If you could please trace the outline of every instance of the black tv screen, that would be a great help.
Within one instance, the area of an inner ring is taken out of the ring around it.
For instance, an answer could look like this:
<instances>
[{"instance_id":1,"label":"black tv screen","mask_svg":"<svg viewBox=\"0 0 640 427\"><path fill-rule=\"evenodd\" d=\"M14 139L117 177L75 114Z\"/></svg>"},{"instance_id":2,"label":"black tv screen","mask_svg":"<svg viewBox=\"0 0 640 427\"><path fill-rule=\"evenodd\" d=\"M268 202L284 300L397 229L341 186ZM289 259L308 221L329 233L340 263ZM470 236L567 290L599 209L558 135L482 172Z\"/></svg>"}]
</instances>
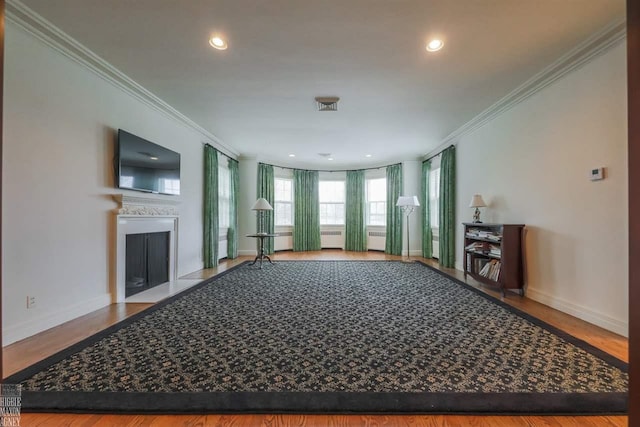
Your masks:
<instances>
[{"instance_id":1,"label":"black tv screen","mask_svg":"<svg viewBox=\"0 0 640 427\"><path fill-rule=\"evenodd\" d=\"M117 187L123 189L128 189L161 194L180 195L180 154L127 132L119 128L115 163Z\"/></svg>"}]
</instances>

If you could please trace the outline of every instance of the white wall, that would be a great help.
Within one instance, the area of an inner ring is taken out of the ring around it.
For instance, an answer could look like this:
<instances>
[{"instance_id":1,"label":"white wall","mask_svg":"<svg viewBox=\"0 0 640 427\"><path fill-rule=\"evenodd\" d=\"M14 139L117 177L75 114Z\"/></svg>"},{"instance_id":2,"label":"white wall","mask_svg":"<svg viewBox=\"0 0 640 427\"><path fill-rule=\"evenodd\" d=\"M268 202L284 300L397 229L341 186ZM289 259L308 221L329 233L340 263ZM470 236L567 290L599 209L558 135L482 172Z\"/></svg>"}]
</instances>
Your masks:
<instances>
[{"instance_id":1,"label":"white wall","mask_svg":"<svg viewBox=\"0 0 640 427\"><path fill-rule=\"evenodd\" d=\"M258 160L254 158L241 157L239 160L239 169L240 193L238 203L238 225L239 229L238 236L238 251L239 255L248 255L255 256L257 251L256 248L257 244L256 239L245 236L256 232L256 213L250 209L257 199Z\"/></svg>"},{"instance_id":2,"label":"white wall","mask_svg":"<svg viewBox=\"0 0 640 427\"><path fill-rule=\"evenodd\" d=\"M527 227L526 252L528 268L528 296L556 308L621 334L627 335L628 315L627 125L626 94L626 44L620 44L576 71L564 77L460 140L457 146L457 218L459 223L471 220L473 210L467 207L473 194L480 193L490 207L481 209L483 222L525 223ZM605 166L607 178L595 183L589 180L590 169ZM462 233L460 225L457 230L457 268L462 268Z\"/></svg>"},{"instance_id":3,"label":"white wall","mask_svg":"<svg viewBox=\"0 0 640 427\"><path fill-rule=\"evenodd\" d=\"M3 222L3 312L4 344L20 339L109 304L110 265L114 231L113 209L117 207L110 195L126 191L114 188L112 160L116 130L121 128L181 153L181 185L179 229L178 276L202 269L202 193L203 135L138 100L44 44L11 23L7 23L4 95ZM26 295L36 296L36 307L26 309Z\"/></svg>"},{"instance_id":4,"label":"white wall","mask_svg":"<svg viewBox=\"0 0 640 427\"><path fill-rule=\"evenodd\" d=\"M402 161L403 173L403 196L417 196L420 201L421 198L421 189L422 161ZM409 255L414 256L422 256L422 228L421 219L423 206L415 208L409 216L409 231L410 235L409 244ZM402 254L407 255L407 217L403 215L403 239Z\"/></svg>"}]
</instances>

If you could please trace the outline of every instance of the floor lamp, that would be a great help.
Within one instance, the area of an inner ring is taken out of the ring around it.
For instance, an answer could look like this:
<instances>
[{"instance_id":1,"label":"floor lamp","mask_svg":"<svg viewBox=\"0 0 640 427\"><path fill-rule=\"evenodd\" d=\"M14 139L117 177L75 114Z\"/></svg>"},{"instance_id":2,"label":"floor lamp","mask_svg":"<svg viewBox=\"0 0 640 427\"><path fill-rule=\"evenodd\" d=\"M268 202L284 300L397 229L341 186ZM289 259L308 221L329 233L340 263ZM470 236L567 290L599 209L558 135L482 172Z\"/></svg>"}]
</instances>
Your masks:
<instances>
[{"instance_id":1,"label":"floor lamp","mask_svg":"<svg viewBox=\"0 0 640 427\"><path fill-rule=\"evenodd\" d=\"M410 261L409 226L409 217L416 207L420 206L417 196L400 196L397 201L396 206L400 207L406 216L407 232L407 261Z\"/></svg>"}]
</instances>

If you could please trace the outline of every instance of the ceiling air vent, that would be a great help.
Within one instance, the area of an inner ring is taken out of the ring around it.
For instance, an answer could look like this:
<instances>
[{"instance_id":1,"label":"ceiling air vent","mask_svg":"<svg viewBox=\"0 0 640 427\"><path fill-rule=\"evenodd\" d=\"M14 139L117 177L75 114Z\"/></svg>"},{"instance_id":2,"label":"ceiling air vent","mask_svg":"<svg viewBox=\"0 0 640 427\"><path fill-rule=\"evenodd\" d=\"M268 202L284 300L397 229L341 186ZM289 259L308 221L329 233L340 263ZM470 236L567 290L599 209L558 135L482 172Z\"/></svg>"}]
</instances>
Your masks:
<instances>
[{"instance_id":1,"label":"ceiling air vent","mask_svg":"<svg viewBox=\"0 0 640 427\"><path fill-rule=\"evenodd\" d=\"M339 100L339 97L317 97L315 98L317 105L318 111L337 111L337 104Z\"/></svg>"}]
</instances>

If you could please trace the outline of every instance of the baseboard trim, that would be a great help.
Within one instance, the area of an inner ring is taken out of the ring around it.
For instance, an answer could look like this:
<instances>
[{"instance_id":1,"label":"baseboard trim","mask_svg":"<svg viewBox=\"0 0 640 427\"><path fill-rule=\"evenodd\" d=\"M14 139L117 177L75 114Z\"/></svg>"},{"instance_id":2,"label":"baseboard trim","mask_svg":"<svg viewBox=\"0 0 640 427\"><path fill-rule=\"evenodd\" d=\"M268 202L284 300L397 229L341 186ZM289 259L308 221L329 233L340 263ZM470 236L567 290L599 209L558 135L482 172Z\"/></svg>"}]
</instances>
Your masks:
<instances>
[{"instance_id":1,"label":"baseboard trim","mask_svg":"<svg viewBox=\"0 0 640 427\"><path fill-rule=\"evenodd\" d=\"M5 327L2 332L3 338L2 346L5 346L34 335L56 326L107 306L111 304L111 294L104 294L69 306L61 308L54 312L46 313L32 319L27 320L14 325Z\"/></svg>"},{"instance_id":2,"label":"baseboard trim","mask_svg":"<svg viewBox=\"0 0 640 427\"><path fill-rule=\"evenodd\" d=\"M588 308L549 294L537 290L527 286L525 295L530 299L575 317L628 338L628 322L612 318L604 314L592 310ZM462 262L456 262L455 269L460 271L464 271Z\"/></svg>"},{"instance_id":3,"label":"baseboard trim","mask_svg":"<svg viewBox=\"0 0 640 427\"><path fill-rule=\"evenodd\" d=\"M549 294L530 288L526 288L526 296L533 300L571 315L585 321L626 337L628 337L628 322L612 318L604 314L592 310L588 308Z\"/></svg>"}]
</instances>

